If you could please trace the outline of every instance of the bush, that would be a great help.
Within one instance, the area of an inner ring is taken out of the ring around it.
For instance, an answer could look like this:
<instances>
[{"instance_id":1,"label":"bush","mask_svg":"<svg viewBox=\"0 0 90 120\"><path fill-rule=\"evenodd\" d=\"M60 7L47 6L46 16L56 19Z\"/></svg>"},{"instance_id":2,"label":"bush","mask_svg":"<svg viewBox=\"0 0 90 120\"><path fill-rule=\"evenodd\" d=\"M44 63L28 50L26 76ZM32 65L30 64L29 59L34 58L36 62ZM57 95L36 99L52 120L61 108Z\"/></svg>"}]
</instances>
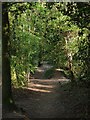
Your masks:
<instances>
[{"instance_id":1,"label":"bush","mask_svg":"<svg viewBox=\"0 0 90 120\"><path fill-rule=\"evenodd\" d=\"M49 68L51 69L48 69L45 73L43 77L45 79L49 79L53 77L54 75L54 68Z\"/></svg>"}]
</instances>

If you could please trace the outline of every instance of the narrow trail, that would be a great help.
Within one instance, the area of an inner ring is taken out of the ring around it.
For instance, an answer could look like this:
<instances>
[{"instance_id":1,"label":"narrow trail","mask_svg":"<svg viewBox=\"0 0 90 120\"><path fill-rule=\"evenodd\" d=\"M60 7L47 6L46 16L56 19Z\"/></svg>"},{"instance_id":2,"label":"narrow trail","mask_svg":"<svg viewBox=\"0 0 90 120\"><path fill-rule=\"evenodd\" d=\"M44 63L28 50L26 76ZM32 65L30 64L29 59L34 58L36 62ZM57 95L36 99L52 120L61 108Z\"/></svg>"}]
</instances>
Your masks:
<instances>
[{"instance_id":1,"label":"narrow trail","mask_svg":"<svg viewBox=\"0 0 90 120\"><path fill-rule=\"evenodd\" d=\"M55 77L51 79L42 79L42 75L44 71L45 73L46 68L42 69L42 67L38 69L34 77L36 78L30 80L30 83L28 83L28 90L26 87L23 91L21 90L16 91L19 92L19 96L16 97L16 103L25 110L29 118L66 118L82 117L82 109L85 117L86 115L86 107L85 109L83 108L81 109L82 106L85 105L83 106L87 107L87 102L83 103L84 102L83 101L86 101L87 97L85 96L83 97L83 92L87 91L86 90L85 88L82 92L79 87L79 92L76 88L74 89L73 87L73 92L69 89L68 89L67 85L69 82L69 80L64 77L62 77L64 76L57 73L59 72L55 73L56 75L56 79ZM80 102L82 98L84 98L83 99L81 104ZM48 70L48 67L47 68Z\"/></svg>"}]
</instances>

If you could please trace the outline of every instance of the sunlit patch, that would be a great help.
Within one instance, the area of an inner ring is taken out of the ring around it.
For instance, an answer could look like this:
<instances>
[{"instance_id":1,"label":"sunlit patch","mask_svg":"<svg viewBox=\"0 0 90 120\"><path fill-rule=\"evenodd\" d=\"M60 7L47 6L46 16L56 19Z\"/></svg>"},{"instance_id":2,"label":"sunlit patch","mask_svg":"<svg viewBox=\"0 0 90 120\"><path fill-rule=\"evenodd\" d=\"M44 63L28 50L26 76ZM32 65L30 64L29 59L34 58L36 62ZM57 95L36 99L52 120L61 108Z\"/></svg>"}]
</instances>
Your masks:
<instances>
[{"instance_id":1,"label":"sunlit patch","mask_svg":"<svg viewBox=\"0 0 90 120\"><path fill-rule=\"evenodd\" d=\"M10 103L13 103L12 99L10 99Z\"/></svg>"},{"instance_id":2,"label":"sunlit patch","mask_svg":"<svg viewBox=\"0 0 90 120\"><path fill-rule=\"evenodd\" d=\"M53 83L53 85L51 85L53 88L55 84L54 83L56 83L60 81L60 82L70 82L70 79L62 78L62 79L60 78L60 79L57 78L57 79L45 79L45 80L43 80L41 79L40 81L39 79L32 79L31 82L37 84L38 82L39 84L44 84L45 83L45 84L52 84ZM29 84L31 84L30 82ZM44 86L41 86L44 87ZM45 85L46 86L46 85ZM50 85L49 85L50 86ZM48 87L48 86L47 87Z\"/></svg>"},{"instance_id":3,"label":"sunlit patch","mask_svg":"<svg viewBox=\"0 0 90 120\"><path fill-rule=\"evenodd\" d=\"M35 88L27 88L27 89L39 92L49 93L52 92L48 90L44 90Z\"/></svg>"},{"instance_id":4,"label":"sunlit patch","mask_svg":"<svg viewBox=\"0 0 90 120\"><path fill-rule=\"evenodd\" d=\"M58 68L58 69L55 70L60 71L62 70Z\"/></svg>"},{"instance_id":5,"label":"sunlit patch","mask_svg":"<svg viewBox=\"0 0 90 120\"><path fill-rule=\"evenodd\" d=\"M68 81L66 82L70 81L70 79L66 79L62 78L64 79L58 79L58 81Z\"/></svg>"},{"instance_id":6,"label":"sunlit patch","mask_svg":"<svg viewBox=\"0 0 90 120\"><path fill-rule=\"evenodd\" d=\"M38 72L43 72L45 71L41 69L37 69Z\"/></svg>"},{"instance_id":7,"label":"sunlit patch","mask_svg":"<svg viewBox=\"0 0 90 120\"><path fill-rule=\"evenodd\" d=\"M37 84L32 83L28 84L32 87L33 85L33 87L37 87L50 88L54 88L54 85L47 85Z\"/></svg>"}]
</instances>

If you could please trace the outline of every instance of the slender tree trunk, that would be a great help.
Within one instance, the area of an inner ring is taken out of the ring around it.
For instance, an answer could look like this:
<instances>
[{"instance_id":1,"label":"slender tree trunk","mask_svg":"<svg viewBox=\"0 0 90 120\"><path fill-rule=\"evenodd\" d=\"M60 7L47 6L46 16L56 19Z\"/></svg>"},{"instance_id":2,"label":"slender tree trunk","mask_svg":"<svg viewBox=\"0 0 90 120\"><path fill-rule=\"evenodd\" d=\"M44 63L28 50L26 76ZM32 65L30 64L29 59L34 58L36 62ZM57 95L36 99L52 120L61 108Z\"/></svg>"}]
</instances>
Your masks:
<instances>
[{"instance_id":1,"label":"slender tree trunk","mask_svg":"<svg viewBox=\"0 0 90 120\"><path fill-rule=\"evenodd\" d=\"M74 82L75 84L75 79L72 69L72 55L70 51L69 53L67 46L68 40L69 39L65 38L66 48L67 53L66 51L68 59L68 66L70 74L71 82L73 83Z\"/></svg>"},{"instance_id":2,"label":"slender tree trunk","mask_svg":"<svg viewBox=\"0 0 90 120\"><path fill-rule=\"evenodd\" d=\"M18 77L19 74L17 69L15 67L16 78L19 86L20 82L19 81L19 75Z\"/></svg>"},{"instance_id":3,"label":"slender tree trunk","mask_svg":"<svg viewBox=\"0 0 90 120\"><path fill-rule=\"evenodd\" d=\"M70 73L71 80L72 82L75 81L74 75L72 69L72 57L71 53L69 53L68 58L68 66Z\"/></svg>"},{"instance_id":4,"label":"slender tree trunk","mask_svg":"<svg viewBox=\"0 0 90 120\"><path fill-rule=\"evenodd\" d=\"M42 54L43 56L42 50L42 46L40 44L39 48L40 48L38 57L39 59L38 63L38 67L39 67L43 64L41 63L42 61Z\"/></svg>"},{"instance_id":5,"label":"slender tree trunk","mask_svg":"<svg viewBox=\"0 0 90 120\"><path fill-rule=\"evenodd\" d=\"M13 97L12 97L11 82L11 75L10 71L11 73L10 64L10 57L8 48L9 40L10 40L9 35L9 23L8 14L7 7L7 3L3 3L2 6L2 12L3 10L2 19L2 85L3 83L2 90L2 99L3 109L6 108L4 109L9 109L9 108L11 109L14 105Z\"/></svg>"}]
</instances>

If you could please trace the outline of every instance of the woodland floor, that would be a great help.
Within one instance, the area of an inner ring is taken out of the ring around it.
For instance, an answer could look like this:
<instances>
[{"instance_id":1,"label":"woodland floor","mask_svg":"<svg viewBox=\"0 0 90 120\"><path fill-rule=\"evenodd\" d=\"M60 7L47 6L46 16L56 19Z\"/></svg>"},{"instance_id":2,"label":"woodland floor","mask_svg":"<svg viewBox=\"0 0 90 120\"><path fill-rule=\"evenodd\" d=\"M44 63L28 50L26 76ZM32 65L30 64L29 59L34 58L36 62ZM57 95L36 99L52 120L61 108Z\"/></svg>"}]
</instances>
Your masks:
<instances>
[{"instance_id":1,"label":"woodland floor","mask_svg":"<svg viewBox=\"0 0 90 120\"><path fill-rule=\"evenodd\" d=\"M27 115L29 119L38 118L76 118L86 118L90 117L88 114L88 89L85 87L76 86L72 87L70 84L70 80L66 79L63 75L59 70L56 70L53 78L49 79L42 79L42 77L45 71L46 70L50 68L50 66L41 66L43 67L39 67L36 72L33 79L30 79L30 81L28 84L28 88L14 88L13 92L15 101L18 106L23 108Z\"/></svg>"}]
</instances>

